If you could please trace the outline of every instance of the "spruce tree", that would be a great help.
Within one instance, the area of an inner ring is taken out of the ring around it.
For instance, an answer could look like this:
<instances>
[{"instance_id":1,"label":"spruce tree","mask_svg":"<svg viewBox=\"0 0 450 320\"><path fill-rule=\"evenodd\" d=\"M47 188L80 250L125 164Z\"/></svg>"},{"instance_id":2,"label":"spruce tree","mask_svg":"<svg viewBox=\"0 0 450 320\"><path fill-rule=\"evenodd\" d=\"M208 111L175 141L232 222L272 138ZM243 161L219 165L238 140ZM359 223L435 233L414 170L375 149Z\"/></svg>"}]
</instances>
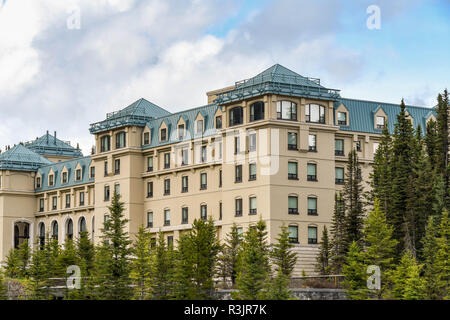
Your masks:
<instances>
[{"instance_id":1,"label":"spruce tree","mask_svg":"<svg viewBox=\"0 0 450 320\"><path fill-rule=\"evenodd\" d=\"M442 176L444 177L445 189L448 190L448 179L447 170L449 163L448 164L449 141L448 139L449 135L449 104L450 106L448 90L444 90L443 93L438 95L437 114L437 148L438 150L437 167Z\"/></svg>"},{"instance_id":2,"label":"spruce tree","mask_svg":"<svg viewBox=\"0 0 450 320\"><path fill-rule=\"evenodd\" d=\"M180 300L190 300L195 299L197 291L192 280L194 277L194 266L195 262L191 244L189 237L189 234L182 234L178 242L177 250L173 252L174 254L175 268L173 278L173 295L175 299Z\"/></svg>"},{"instance_id":3,"label":"spruce tree","mask_svg":"<svg viewBox=\"0 0 450 320\"><path fill-rule=\"evenodd\" d=\"M404 300L420 300L425 298L425 283L424 279L420 277L422 266L417 264L416 260L411 252L405 251L397 267L393 272L392 277L393 284L392 293L393 298Z\"/></svg>"},{"instance_id":4,"label":"spruce tree","mask_svg":"<svg viewBox=\"0 0 450 320\"><path fill-rule=\"evenodd\" d=\"M441 222L438 229L438 234L439 236L436 241L437 243L436 259L435 260L437 275L438 275L437 288L440 294L440 298L446 299L450 299L450 259L449 255L450 249L450 226L448 217L448 213L445 209L441 218Z\"/></svg>"},{"instance_id":5,"label":"spruce tree","mask_svg":"<svg viewBox=\"0 0 450 320\"><path fill-rule=\"evenodd\" d=\"M363 192L361 170L355 148L349 153L346 173L343 197L345 201L345 246L347 250L352 242L355 241L360 244L361 244L364 214L363 207L363 198L362 200Z\"/></svg>"},{"instance_id":6,"label":"spruce tree","mask_svg":"<svg viewBox=\"0 0 450 320\"><path fill-rule=\"evenodd\" d=\"M223 279L225 283L227 279L230 279L233 287L236 280L238 264L238 255L240 247L241 238L238 232L238 228L235 222L232 226L230 231L227 235L221 250L221 253L219 257L219 261L220 267L219 273Z\"/></svg>"},{"instance_id":7,"label":"spruce tree","mask_svg":"<svg viewBox=\"0 0 450 320\"><path fill-rule=\"evenodd\" d=\"M161 231L158 235L157 243L154 249L154 257L152 266L151 277L151 289L153 299L162 300L170 299L173 295L173 280L175 269L175 265L173 248L166 245L164 238L164 235Z\"/></svg>"},{"instance_id":8,"label":"spruce tree","mask_svg":"<svg viewBox=\"0 0 450 320\"><path fill-rule=\"evenodd\" d=\"M425 143L427 158L432 172L435 172L439 159L438 140L437 123L433 119L429 119L431 120L427 123L426 130Z\"/></svg>"},{"instance_id":9,"label":"spruce tree","mask_svg":"<svg viewBox=\"0 0 450 320\"><path fill-rule=\"evenodd\" d=\"M344 281L344 285L346 292L348 298L353 300L368 299L368 292L366 278L367 280L366 267L364 260L364 254L357 242L353 241L350 245L350 247L343 266Z\"/></svg>"},{"instance_id":10,"label":"spruce tree","mask_svg":"<svg viewBox=\"0 0 450 320\"><path fill-rule=\"evenodd\" d=\"M128 234L125 230L128 220L124 218L124 204L119 200L120 196L115 192L109 210L110 219L106 220L102 232L103 245L106 249L107 267L106 273L102 281L101 286L106 295L105 298L117 300L130 299L133 293L130 276L131 268L130 258L132 253L130 247L131 241Z\"/></svg>"},{"instance_id":11,"label":"spruce tree","mask_svg":"<svg viewBox=\"0 0 450 320\"><path fill-rule=\"evenodd\" d=\"M279 271L283 275L289 280L291 276L295 266L297 259L297 253L291 250L293 246L289 241L289 232L287 227L283 224L281 228L281 233L278 235L277 242L274 244L270 254L273 263L276 267L277 277L279 276L278 273Z\"/></svg>"},{"instance_id":12,"label":"spruce tree","mask_svg":"<svg viewBox=\"0 0 450 320\"><path fill-rule=\"evenodd\" d=\"M18 253L18 249L10 249L5 261L5 275L11 278L19 278L21 274L21 266L19 257Z\"/></svg>"},{"instance_id":13,"label":"spruce tree","mask_svg":"<svg viewBox=\"0 0 450 320\"><path fill-rule=\"evenodd\" d=\"M150 239L150 235L143 226L140 226L136 240L133 245L133 254L134 258L132 262L132 266L131 277L135 286L135 293L134 295L136 299L141 300L147 299L150 295L150 281L152 262L151 258Z\"/></svg>"},{"instance_id":14,"label":"spruce tree","mask_svg":"<svg viewBox=\"0 0 450 320\"><path fill-rule=\"evenodd\" d=\"M0 300L6 300L7 298L7 287L4 280L3 273L0 269Z\"/></svg>"},{"instance_id":15,"label":"spruce tree","mask_svg":"<svg viewBox=\"0 0 450 320\"><path fill-rule=\"evenodd\" d=\"M67 278L69 276L67 273L67 268L72 265L79 265L79 261L78 259L74 241L73 239L66 238L64 245L64 247L60 252L56 260L56 269L59 277Z\"/></svg>"},{"instance_id":16,"label":"spruce tree","mask_svg":"<svg viewBox=\"0 0 450 320\"><path fill-rule=\"evenodd\" d=\"M28 275L28 267L30 262L31 256L31 250L27 238L26 240L22 242L23 243L19 245L17 255L18 253L19 264L20 268L20 272L19 277L22 278L26 278Z\"/></svg>"},{"instance_id":17,"label":"spruce tree","mask_svg":"<svg viewBox=\"0 0 450 320\"><path fill-rule=\"evenodd\" d=\"M331 236L332 234L331 251L331 270L336 274L340 274L342 271L342 267L344 263L346 255L345 236L345 221L346 223L345 214L345 203L343 199L342 194L336 192L335 196L335 200L334 211L332 219Z\"/></svg>"},{"instance_id":18,"label":"spruce tree","mask_svg":"<svg viewBox=\"0 0 450 320\"><path fill-rule=\"evenodd\" d=\"M50 271L49 267L47 263L48 259L47 250L41 248L37 241L36 246L37 248L33 251L29 273L30 274L31 290L31 295L34 300L42 300L40 299L48 300L50 297L50 288L52 284L50 280Z\"/></svg>"},{"instance_id":19,"label":"spruce tree","mask_svg":"<svg viewBox=\"0 0 450 320\"><path fill-rule=\"evenodd\" d=\"M269 285L267 289L266 288L267 292L263 297L266 299L273 300L287 300L289 299L291 295L291 291L289 289L289 277L288 277L279 270L279 271L276 272L276 276L272 280Z\"/></svg>"},{"instance_id":20,"label":"spruce tree","mask_svg":"<svg viewBox=\"0 0 450 320\"><path fill-rule=\"evenodd\" d=\"M422 240L423 248L422 255L422 259L424 263L424 267L425 293L426 298L432 300L440 299L441 296L439 288L440 276L438 270L438 266L436 262L436 252L437 244L438 232L435 221L437 218L430 215L426 229L426 235Z\"/></svg>"},{"instance_id":21,"label":"spruce tree","mask_svg":"<svg viewBox=\"0 0 450 320\"><path fill-rule=\"evenodd\" d=\"M330 261L331 251L329 241L328 232L326 226L324 226L320 246L320 251L318 257L317 256L316 271L321 275L326 275L330 274Z\"/></svg>"}]
</instances>

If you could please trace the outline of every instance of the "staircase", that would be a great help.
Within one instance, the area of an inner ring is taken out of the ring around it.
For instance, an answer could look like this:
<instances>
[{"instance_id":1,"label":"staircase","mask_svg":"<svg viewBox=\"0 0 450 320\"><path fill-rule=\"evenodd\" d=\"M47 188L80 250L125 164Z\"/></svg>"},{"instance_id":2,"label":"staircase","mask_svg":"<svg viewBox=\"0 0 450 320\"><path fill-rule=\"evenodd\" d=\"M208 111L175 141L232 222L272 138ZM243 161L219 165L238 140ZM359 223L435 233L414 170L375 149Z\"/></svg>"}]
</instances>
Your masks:
<instances>
[{"instance_id":1,"label":"staircase","mask_svg":"<svg viewBox=\"0 0 450 320\"><path fill-rule=\"evenodd\" d=\"M315 273L316 258L319 253L319 245L297 245L292 248L292 252L293 251L297 253L297 262L294 268L292 277L300 277L306 274L308 276L317 275L316 271Z\"/></svg>"}]
</instances>

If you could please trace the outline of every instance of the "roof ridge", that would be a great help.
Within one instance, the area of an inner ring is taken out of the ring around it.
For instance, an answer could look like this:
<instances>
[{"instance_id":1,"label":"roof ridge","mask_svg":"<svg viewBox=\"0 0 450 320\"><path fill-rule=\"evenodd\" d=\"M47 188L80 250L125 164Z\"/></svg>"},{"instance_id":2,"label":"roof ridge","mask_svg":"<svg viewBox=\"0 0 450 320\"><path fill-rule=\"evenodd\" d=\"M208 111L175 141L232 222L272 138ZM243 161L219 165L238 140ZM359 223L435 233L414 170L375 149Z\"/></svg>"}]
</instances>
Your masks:
<instances>
[{"instance_id":1,"label":"roof ridge","mask_svg":"<svg viewBox=\"0 0 450 320\"><path fill-rule=\"evenodd\" d=\"M170 116L174 116L191 111L194 111L201 108L207 108L205 107L215 106L219 107L219 104L213 103L211 104L207 104L202 106L196 107L182 111L180 111L156 118L150 120L147 122L158 120L164 119L170 117Z\"/></svg>"},{"instance_id":2,"label":"roof ridge","mask_svg":"<svg viewBox=\"0 0 450 320\"><path fill-rule=\"evenodd\" d=\"M365 102L376 103L380 104L391 105L400 106L400 103L383 102L379 101L371 100L359 99L342 97L337 100L344 100L342 99L349 100ZM405 104L405 107L424 109L430 109L430 110L434 107L417 106Z\"/></svg>"},{"instance_id":3,"label":"roof ridge","mask_svg":"<svg viewBox=\"0 0 450 320\"><path fill-rule=\"evenodd\" d=\"M41 168L50 166L55 165L63 164L68 162L80 160L82 159L91 158L91 155L87 156L86 156L75 158L70 159L62 161L54 162L51 163L46 165L43 165Z\"/></svg>"}]
</instances>

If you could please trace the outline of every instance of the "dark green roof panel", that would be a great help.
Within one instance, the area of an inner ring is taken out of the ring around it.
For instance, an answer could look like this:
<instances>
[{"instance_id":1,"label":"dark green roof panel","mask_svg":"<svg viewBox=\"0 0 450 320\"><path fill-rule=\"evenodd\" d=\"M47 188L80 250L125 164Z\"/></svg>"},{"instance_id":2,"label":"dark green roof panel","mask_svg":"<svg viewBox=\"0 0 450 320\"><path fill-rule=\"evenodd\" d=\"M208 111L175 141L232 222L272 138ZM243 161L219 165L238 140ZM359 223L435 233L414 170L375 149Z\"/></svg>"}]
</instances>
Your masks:
<instances>
[{"instance_id":1,"label":"dark green roof panel","mask_svg":"<svg viewBox=\"0 0 450 320\"><path fill-rule=\"evenodd\" d=\"M52 162L47 159L27 148L21 144L19 144L1 154L0 155L0 170L7 170L30 171L37 171L39 167L43 165L49 164Z\"/></svg>"},{"instance_id":2,"label":"dark green roof panel","mask_svg":"<svg viewBox=\"0 0 450 320\"><path fill-rule=\"evenodd\" d=\"M82 152L78 149L73 147L67 142L61 140L52 135L47 132L47 133L33 141L27 142L25 144L26 147L31 150L42 155L53 156L62 156L71 157L75 158L83 156Z\"/></svg>"}]
</instances>

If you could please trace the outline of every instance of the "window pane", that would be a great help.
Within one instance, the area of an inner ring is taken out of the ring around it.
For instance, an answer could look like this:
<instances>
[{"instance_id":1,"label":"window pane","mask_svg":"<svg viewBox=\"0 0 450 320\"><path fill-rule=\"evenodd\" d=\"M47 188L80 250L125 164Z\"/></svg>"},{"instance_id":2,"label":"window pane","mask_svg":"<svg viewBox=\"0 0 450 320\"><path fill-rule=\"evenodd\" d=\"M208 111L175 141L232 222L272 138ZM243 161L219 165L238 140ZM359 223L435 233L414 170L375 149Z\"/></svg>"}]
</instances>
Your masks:
<instances>
[{"instance_id":1,"label":"window pane","mask_svg":"<svg viewBox=\"0 0 450 320\"><path fill-rule=\"evenodd\" d=\"M316 239L317 237L317 227L308 227L308 238L311 239Z\"/></svg>"},{"instance_id":2,"label":"window pane","mask_svg":"<svg viewBox=\"0 0 450 320\"><path fill-rule=\"evenodd\" d=\"M316 135L309 135L309 146L316 146Z\"/></svg>"},{"instance_id":3,"label":"window pane","mask_svg":"<svg viewBox=\"0 0 450 320\"><path fill-rule=\"evenodd\" d=\"M344 179L344 169L342 168L335 168L335 178L338 179Z\"/></svg>"},{"instance_id":4,"label":"window pane","mask_svg":"<svg viewBox=\"0 0 450 320\"><path fill-rule=\"evenodd\" d=\"M308 164L307 167L307 175L316 175L316 165L314 164Z\"/></svg>"},{"instance_id":5,"label":"window pane","mask_svg":"<svg viewBox=\"0 0 450 320\"><path fill-rule=\"evenodd\" d=\"M308 198L308 209L317 209L317 198Z\"/></svg>"},{"instance_id":6,"label":"window pane","mask_svg":"<svg viewBox=\"0 0 450 320\"><path fill-rule=\"evenodd\" d=\"M384 125L384 117L378 116L377 117L377 125Z\"/></svg>"},{"instance_id":7,"label":"window pane","mask_svg":"<svg viewBox=\"0 0 450 320\"><path fill-rule=\"evenodd\" d=\"M295 133L288 133L288 144L295 145L297 144L297 134Z\"/></svg>"},{"instance_id":8,"label":"window pane","mask_svg":"<svg viewBox=\"0 0 450 320\"><path fill-rule=\"evenodd\" d=\"M345 122L346 120L346 113L344 112L338 112L338 121L341 121Z\"/></svg>"},{"instance_id":9,"label":"window pane","mask_svg":"<svg viewBox=\"0 0 450 320\"><path fill-rule=\"evenodd\" d=\"M289 226L289 238L298 238L298 227L296 226Z\"/></svg>"},{"instance_id":10,"label":"window pane","mask_svg":"<svg viewBox=\"0 0 450 320\"><path fill-rule=\"evenodd\" d=\"M313 122L318 122L319 120L319 106L317 105L310 105L310 121Z\"/></svg>"},{"instance_id":11,"label":"window pane","mask_svg":"<svg viewBox=\"0 0 450 320\"><path fill-rule=\"evenodd\" d=\"M256 197L251 197L250 200L250 209L256 209Z\"/></svg>"},{"instance_id":12,"label":"window pane","mask_svg":"<svg viewBox=\"0 0 450 320\"><path fill-rule=\"evenodd\" d=\"M343 151L344 145L344 141L340 139L336 139L335 142L335 150Z\"/></svg>"},{"instance_id":13,"label":"window pane","mask_svg":"<svg viewBox=\"0 0 450 320\"><path fill-rule=\"evenodd\" d=\"M254 163L250 164L250 175L256 175L256 165L257 164Z\"/></svg>"},{"instance_id":14,"label":"window pane","mask_svg":"<svg viewBox=\"0 0 450 320\"><path fill-rule=\"evenodd\" d=\"M291 174L297 174L297 163L293 162L289 162L288 165L288 173Z\"/></svg>"},{"instance_id":15,"label":"window pane","mask_svg":"<svg viewBox=\"0 0 450 320\"><path fill-rule=\"evenodd\" d=\"M282 101L282 118L285 119L291 119L291 102L289 101Z\"/></svg>"},{"instance_id":16,"label":"window pane","mask_svg":"<svg viewBox=\"0 0 450 320\"><path fill-rule=\"evenodd\" d=\"M298 198L293 196L290 196L288 199L289 208L297 208L298 206Z\"/></svg>"}]
</instances>

